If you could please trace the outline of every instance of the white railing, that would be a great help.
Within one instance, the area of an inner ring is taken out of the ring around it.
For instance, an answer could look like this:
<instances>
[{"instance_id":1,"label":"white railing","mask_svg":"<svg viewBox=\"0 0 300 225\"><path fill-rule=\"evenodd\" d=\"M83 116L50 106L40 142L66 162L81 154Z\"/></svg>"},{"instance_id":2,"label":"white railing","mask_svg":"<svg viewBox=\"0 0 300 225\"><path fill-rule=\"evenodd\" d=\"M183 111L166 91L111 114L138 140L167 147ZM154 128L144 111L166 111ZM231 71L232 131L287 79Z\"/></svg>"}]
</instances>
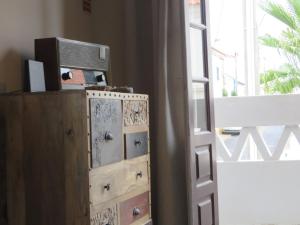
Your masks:
<instances>
[{"instance_id":1,"label":"white railing","mask_svg":"<svg viewBox=\"0 0 300 225\"><path fill-rule=\"evenodd\" d=\"M285 225L300 224L300 192L299 194L300 181L297 177L300 169L300 129L298 125L300 124L300 95L285 95L280 96L239 97L225 98L215 100L215 113L217 132L217 148L219 160L217 164L218 176L219 216L221 225L261 225L266 224ZM233 130L227 129L231 133L237 136L226 135L222 130L229 127L238 127ZM299 160L288 161L282 160L286 158ZM288 154L293 157L287 157ZM292 151L294 155L290 155Z\"/></svg>"},{"instance_id":2,"label":"white railing","mask_svg":"<svg viewBox=\"0 0 300 225\"><path fill-rule=\"evenodd\" d=\"M216 137L218 156L222 161L240 161L246 146L250 151L248 160L255 160L259 158L258 155L260 155L260 159L266 161L281 159L283 153L292 135L292 133L297 140L292 143L295 145L300 143L300 130L299 126L300 122L300 95L279 95L275 96L236 97L232 97L215 99L215 116L217 132L217 137ZM270 130L275 126L283 126L281 135L278 138L277 145L273 147L272 151L266 143L264 136L261 131L261 127L266 127ZM229 127L239 127L239 134L235 139L236 144L229 146L225 144L225 138L228 138L228 135L222 135L221 130ZM249 142L249 137L252 137L253 142Z\"/></svg>"}]
</instances>

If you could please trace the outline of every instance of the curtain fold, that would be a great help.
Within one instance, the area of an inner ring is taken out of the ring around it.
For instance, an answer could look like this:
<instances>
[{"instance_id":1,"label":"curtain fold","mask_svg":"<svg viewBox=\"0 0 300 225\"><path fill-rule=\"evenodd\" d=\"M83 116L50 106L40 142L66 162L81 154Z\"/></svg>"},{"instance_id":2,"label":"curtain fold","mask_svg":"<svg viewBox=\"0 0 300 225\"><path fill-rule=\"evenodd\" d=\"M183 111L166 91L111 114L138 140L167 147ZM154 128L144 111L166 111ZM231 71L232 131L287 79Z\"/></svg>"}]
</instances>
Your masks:
<instances>
[{"instance_id":1,"label":"curtain fold","mask_svg":"<svg viewBox=\"0 0 300 225\"><path fill-rule=\"evenodd\" d=\"M125 18L125 27L124 42L126 46L125 62L126 66L126 77L127 85L133 86L137 93L146 93L150 95L151 168L152 196L152 213L154 221L154 225L188 225L187 208L187 197L185 161L186 143L188 138L186 135L185 107L186 109L185 94L186 61L185 54L185 36L183 0L124 0Z\"/></svg>"},{"instance_id":2,"label":"curtain fold","mask_svg":"<svg viewBox=\"0 0 300 225\"><path fill-rule=\"evenodd\" d=\"M154 146L153 160L156 160L154 193L155 198L154 211L157 216L157 225L187 225L187 201L185 159L186 145L187 139L186 132L185 109L186 105L185 98L185 65L186 61L185 57L185 28L183 25L184 10L183 5L183 0L153 0L153 22L154 56L154 72L153 76L154 84L154 130L152 133L152 142Z\"/></svg>"}]
</instances>

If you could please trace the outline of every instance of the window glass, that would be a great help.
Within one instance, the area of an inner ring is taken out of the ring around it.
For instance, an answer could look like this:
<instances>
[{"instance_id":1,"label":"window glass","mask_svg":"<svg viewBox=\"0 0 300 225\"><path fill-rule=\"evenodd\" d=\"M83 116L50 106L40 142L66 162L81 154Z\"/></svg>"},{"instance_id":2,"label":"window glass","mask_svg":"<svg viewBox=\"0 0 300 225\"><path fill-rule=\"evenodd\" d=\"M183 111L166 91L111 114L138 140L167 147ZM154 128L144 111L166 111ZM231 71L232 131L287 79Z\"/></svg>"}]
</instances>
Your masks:
<instances>
[{"instance_id":1,"label":"window glass","mask_svg":"<svg viewBox=\"0 0 300 225\"><path fill-rule=\"evenodd\" d=\"M194 110L194 121L195 133L203 132L208 130L207 115L207 110L206 91L206 85L205 83L193 82L193 90Z\"/></svg>"},{"instance_id":2,"label":"window glass","mask_svg":"<svg viewBox=\"0 0 300 225\"><path fill-rule=\"evenodd\" d=\"M201 9L200 0L189 0L189 13L190 23L192 23L200 25L202 23L201 18Z\"/></svg>"},{"instance_id":3,"label":"window glass","mask_svg":"<svg viewBox=\"0 0 300 225\"><path fill-rule=\"evenodd\" d=\"M190 37L191 57L191 64L192 76L193 80L198 80L204 77L203 58L203 33L201 30L190 27Z\"/></svg>"}]
</instances>

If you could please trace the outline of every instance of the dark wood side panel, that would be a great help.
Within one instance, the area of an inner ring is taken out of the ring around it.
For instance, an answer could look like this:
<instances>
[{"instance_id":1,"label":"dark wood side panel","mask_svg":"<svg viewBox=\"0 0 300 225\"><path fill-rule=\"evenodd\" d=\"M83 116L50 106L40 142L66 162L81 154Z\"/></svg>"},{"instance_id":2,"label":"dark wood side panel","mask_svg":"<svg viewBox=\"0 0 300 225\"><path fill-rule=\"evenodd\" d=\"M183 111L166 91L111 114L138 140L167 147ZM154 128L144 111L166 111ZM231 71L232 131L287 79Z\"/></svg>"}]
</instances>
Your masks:
<instances>
[{"instance_id":1,"label":"dark wood side panel","mask_svg":"<svg viewBox=\"0 0 300 225\"><path fill-rule=\"evenodd\" d=\"M63 145L65 161L65 178L66 208L66 224L71 225L88 225L90 220L89 213L89 177L87 139L87 126L86 119L87 115L86 108L86 97L85 92L77 92L73 94L64 94L62 100L63 109L62 107L64 132L64 147Z\"/></svg>"},{"instance_id":2,"label":"dark wood side panel","mask_svg":"<svg viewBox=\"0 0 300 225\"><path fill-rule=\"evenodd\" d=\"M65 225L65 193L64 166L64 157L63 148L64 140L63 117L61 111L63 107L61 97L55 94L49 94L39 95L24 95L24 130L25 172L26 204L26 223L32 225Z\"/></svg>"},{"instance_id":3,"label":"dark wood side panel","mask_svg":"<svg viewBox=\"0 0 300 225\"><path fill-rule=\"evenodd\" d=\"M70 92L66 93L58 92L53 92L45 94L29 95L24 95L24 143L25 155L24 160L25 164L26 212L26 221L28 225L80 225L89 223L89 206L88 165L87 138L86 109L86 102L84 92Z\"/></svg>"},{"instance_id":4,"label":"dark wood side panel","mask_svg":"<svg viewBox=\"0 0 300 225\"><path fill-rule=\"evenodd\" d=\"M55 38L47 38L45 39L39 39L35 40L35 59L44 63L45 79L46 86L46 90L59 90L61 89L60 76L60 72L59 59L57 39Z\"/></svg>"},{"instance_id":5,"label":"dark wood side panel","mask_svg":"<svg viewBox=\"0 0 300 225\"><path fill-rule=\"evenodd\" d=\"M7 220L7 197L6 193L7 191L6 184L7 186L6 177L6 150L5 141L6 131L5 133L6 128L6 124L4 112L5 106L4 102L4 98L0 98L0 224L3 225L7 225L8 221Z\"/></svg>"},{"instance_id":6,"label":"dark wood side panel","mask_svg":"<svg viewBox=\"0 0 300 225\"><path fill-rule=\"evenodd\" d=\"M23 159L24 155L23 146L22 120L23 116L23 107L22 96L3 96L1 103L3 103L1 112L4 117L5 128L6 138L5 136L6 165L7 185L6 183L7 205L6 212L9 225L25 225L25 202L24 179L24 168Z\"/></svg>"}]
</instances>

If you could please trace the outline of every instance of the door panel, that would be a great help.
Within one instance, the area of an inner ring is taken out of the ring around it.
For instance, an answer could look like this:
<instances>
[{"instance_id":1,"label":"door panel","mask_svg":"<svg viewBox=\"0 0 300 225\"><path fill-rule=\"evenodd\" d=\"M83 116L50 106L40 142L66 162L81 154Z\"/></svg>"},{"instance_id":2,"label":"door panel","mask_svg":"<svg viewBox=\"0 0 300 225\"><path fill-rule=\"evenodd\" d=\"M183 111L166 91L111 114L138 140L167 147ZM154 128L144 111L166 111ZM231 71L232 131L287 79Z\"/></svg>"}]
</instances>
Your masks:
<instances>
[{"instance_id":1,"label":"door panel","mask_svg":"<svg viewBox=\"0 0 300 225\"><path fill-rule=\"evenodd\" d=\"M189 225L219 225L218 218L217 190L216 155L214 117L212 81L210 64L209 37L209 29L207 16L208 8L208 0L202 0L198 1L192 0L185 0L185 14L187 53L187 99L188 105L187 109L188 125L187 132L189 135L189 139L187 155L187 174L188 180L187 185L188 189L189 219Z\"/></svg>"},{"instance_id":2,"label":"door panel","mask_svg":"<svg viewBox=\"0 0 300 225\"><path fill-rule=\"evenodd\" d=\"M197 224L201 225L213 225L213 214L214 214L213 210L213 206L212 199L210 198L206 199L205 199L202 201L197 205L198 211L198 218L197 218L200 223Z\"/></svg>"},{"instance_id":3,"label":"door panel","mask_svg":"<svg viewBox=\"0 0 300 225\"><path fill-rule=\"evenodd\" d=\"M196 149L195 153L196 165L196 180L197 186L207 182L209 182L213 181L212 176L212 164L211 147L207 146L203 147L201 147L197 149Z\"/></svg>"}]
</instances>

